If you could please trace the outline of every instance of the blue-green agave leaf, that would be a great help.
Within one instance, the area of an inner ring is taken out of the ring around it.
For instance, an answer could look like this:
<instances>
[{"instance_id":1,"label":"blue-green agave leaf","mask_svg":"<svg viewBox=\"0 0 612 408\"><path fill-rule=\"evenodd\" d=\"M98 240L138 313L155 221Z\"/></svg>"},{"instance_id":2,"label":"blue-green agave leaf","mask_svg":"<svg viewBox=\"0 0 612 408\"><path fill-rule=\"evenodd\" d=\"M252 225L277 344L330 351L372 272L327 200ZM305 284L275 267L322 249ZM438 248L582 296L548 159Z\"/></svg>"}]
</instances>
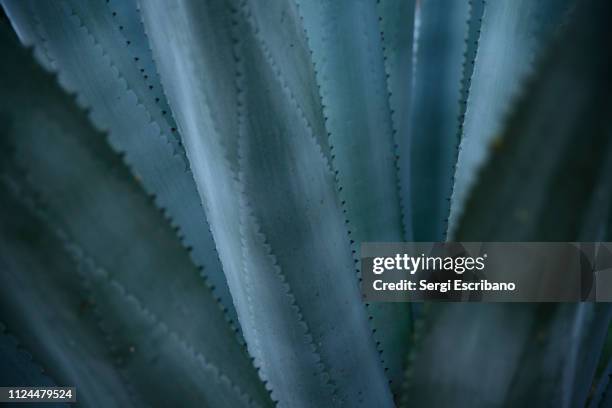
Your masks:
<instances>
[{"instance_id":1,"label":"blue-green agave leaf","mask_svg":"<svg viewBox=\"0 0 612 408\"><path fill-rule=\"evenodd\" d=\"M532 71L541 51L563 24L574 1L570 0L520 1L486 0L476 59L462 129L460 149L455 174L455 182L451 203L451 214L449 222L449 230L452 235L463 209L464 204L477 177L477 171L488 156L490 142L503 131L504 120L523 83Z\"/></svg>"},{"instance_id":2,"label":"blue-green agave leaf","mask_svg":"<svg viewBox=\"0 0 612 408\"><path fill-rule=\"evenodd\" d=\"M316 1L298 2L301 16L308 37L324 107L325 119L334 158L333 163L341 190L340 197L344 200L353 239L359 243L365 241L397 241L402 239L403 235L397 183L397 171L395 165L395 144L385 69L382 40L378 23L378 11L374 2L361 0L355 1Z\"/></svg>"},{"instance_id":3,"label":"blue-green agave leaf","mask_svg":"<svg viewBox=\"0 0 612 408\"><path fill-rule=\"evenodd\" d=\"M485 0L469 0L470 10L470 15L468 25L468 31L466 39L466 50L464 55L463 70L463 77L461 81L460 114L459 119L460 123L460 127L462 126L472 79L474 67L478 51L482 25L482 21L485 3Z\"/></svg>"},{"instance_id":4,"label":"blue-green agave leaf","mask_svg":"<svg viewBox=\"0 0 612 408\"><path fill-rule=\"evenodd\" d=\"M125 376L147 401L151 405L174 406L249 407L270 406L272 401L267 401L263 392L258 395L251 395L236 382L235 371L229 373L225 364L219 365L219 358L230 358L235 350L211 339L216 338L221 339L218 333L208 331L217 325L207 322L206 333L202 333L202 341L219 344L208 349L206 354L201 348L193 344L190 336L186 336L182 327L169 324L164 318L138 299L137 295L110 274L89 259L80 257L81 273L86 276L94 304L100 317L100 323L113 350L115 359ZM199 315L212 314L210 310L200 309ZM154 391L151 388L153 377L157 379ZM152 371L150 375L142 375L148 370ZM77 250L75 256L79 257L81 252Z\"/></svg>"},{"instance_id":5,"label":"blue-green agave leaf","mask_svg":"<svg viewBox=\"0 0 612 408\"><path fill-rule=\"evenodd\" d=\"M569 241L579 238L582 232L584 218L605 166L609 142L609 130L604 120L608 118L611 102L607 86L610 81L607 70L609 52L603 41L603 15L589 24L590 30L577 23L575 28L576 38L564 37L556 42L549 56L526 87L528 91L520 100L504 131L490 148L490 159L481 172L478 183L466 205L466 212L460 220L456 236L459 240L495 240L514 241L537 240ZM593 8L603 7L587 2Z\"/></svg>"},{"instance_id":6,"label":"blue-green agave leaf","mask_svg":"<svg viewBox=\"0 0 612 408\"><path fill-rule=\"evenodd\" d=\"M457 140L460 141L463 131L463 127L467 105L475 63L478 51L485 0L469 0L470 10L468 24L468 30L465 42L466 43L464 56L459 103L459 110L457 134Z\"/></svg>"},{"instance_id":7,"label":"blue-green agave leaf","mask_svg":"<svg viewBox=\"0 0 612 408\"><path fill-rule=\"evenodd\" d=\"M135 378L133 385L150 405L163 400L165 405L175 405L183 398L214 406L270 406L272 402L236 333L228 323L222 308L202 278L169 223L151 201L120 158L110 147L102 134L95 131L85 115L28 56L4 35L2 39L2 47L10 57L0 69L1 87L4 97L0 103L0 112L12 125L3 138L3 161L25 172L10 171L11 179L31 196L37 196L49 227L56 231L81 267L82 275L87 278L100 315L102 328L121 361L120 366L128 378ZM173 377L174 384L186 393L170 392L168 376Z\"/></svg>"},{"instance_id":8,"label":"blue-green agave leaf","mask_svg":"<svg viewBox=\"0 0 612 408\"><path fill-rule=\"evenodd\" d=\"M272 10L287 10L281 17L293 21L283 23L263 14L266 2L252 1L230 2L215 0L201 1L141 1L140 7L165 89L176 118L205 208L248 346L263 377L281 406L391 406L391 396L370 333L363 305L360 301L354 264L332 172L316 122L316 111L307 112L305 106L311 96L301 81L308 81L312 74L301 80L296 75L305 67L297 68L290 61L307 61L300 31L288 28L299 24L293 5L272 2ZM265 21L286 32L286 37L272 39L270 27L262 28ZM271 49L272 41L286 42Z\"/></svg>"},{"instance_id":9,"label":"blue-green agave leaf","mask_svg":"<svg viewBox=\"0 0 612 408\"><path fill-rule=\"evenodd\" d=\"M177 228L185 246L190 248L192 257L197 265L204 267L204 273L234 322L236 318L233 305L201 204L176 127L161 87L134 0L93 1L65 0L46 2L31 0L3 0L3 4L16 30L25 44L34 46L39 60L48 68L58 73L62 86L69 91L77 93L79 103L91 109L91 118L97 127L108 131L111 144L118 151L125 153L125 159L148 192L154 195L157 205L166 209L168 216Z\"/></svg>"},{"instance_id":10,"label":"blue-green agave leaf","mask_svg":"<svg viewBox=\"0 0 612 408\"><path fill-rule=\"evenodd\" d=\"M331 168L331 154L328 135L326 130L322 104L318 86L313 68L306 35L300 20L299 11L294 0L276 0L274 1L253 1L244 3L244 12L249 13L249 23L257 33L256 38L260 46L265 49L268 59L273 62L277 71L282 78L290 97L303 118L311 129L314 138Z\"/></svg>"},{"instance_id":11,"label":"blue-green agave leaf","mask_svg":"<svg viewBox=\"0 0 612 408\"><path fill-rule=\"evenodd\" d=\"M347 219L351 242L357 255L362 241L402 241L405 235L400 202L398 171L408 166L397 163L397 143L395 136L390 103L405 103L405 101L390 100L384 56L384 49L379 22L379 12L385 12L394 5L383 5L381 11L373 1L298 1L299 10L307 36L322 101L332 158L339 194ZM393 386L400 382L404 356L407 351L411 317L409 305L397 303L367 305L382 362ZM404 17L407 25L413 24L409 4L394 11L398 13L405 7L409 10ZM396 53L403 64L410 51L403 53L400 57L394 46L390 45L389 53ZM403 39L410 49L411 37ZM386 22L388 30L394 30L391 22ZM411 75L409 65L405 74L408 79ZM389 32L390 41L396 35ZM394 64L397 57L391 56Z\"/></svg>"},{"instance_id":12,"label":"blue-green agave leaf","mask_svg":"<svg viewBox=\"0 0 612 408\"><path fill-rule=\"evenodd\" d=\"M414 58L414 48L415 16L416 0L378 0L379 25L382 37L383 50L394 136L397 154L400 159L397 163L398 169L398 179L404 230L404 240L412 240L412 219L410 206L409 161L409 116L414 76L413 62Z\"/></svg>"},{"instance_id":13,"label":"blue-green agave leaf","mask_svg":"<svg viewBox=\"0 0 612 408\"><path fill-rule=\"evenodd\" d=\"M409 115L414 81L415 21L416 0L379 0L377 8L381 33L394 137L397 161L399 199L402 211L403 239L407 241L413 240L412 213L411 215L409 148L410 128ZM396 400L400 394L408 355L414 351L410 348L415 345L413 332L417 320L421 317L421 305L380 304L376 303L368 305L372 325L376 330L375 337L382 352L381 356Z\"/></svg>"},{"instance_id":14,"label":"blue-green agave leaf","mask_svg":"<svg viewBox=\"0 0 612 408\"><path fill-rule=\"evenodd\" d=\"M410 115L410 178L414 239L418 241L439 241L445 239L446 223L449 212L449 198L452 190L453 172L457 154L457 119L460 114L461 81L463 76L463 64L469 27L470 6L467 1L448 1L433 0L420 3L417 9L417 23L415 61L415 78Z\"/></svg>"}]
</instances>

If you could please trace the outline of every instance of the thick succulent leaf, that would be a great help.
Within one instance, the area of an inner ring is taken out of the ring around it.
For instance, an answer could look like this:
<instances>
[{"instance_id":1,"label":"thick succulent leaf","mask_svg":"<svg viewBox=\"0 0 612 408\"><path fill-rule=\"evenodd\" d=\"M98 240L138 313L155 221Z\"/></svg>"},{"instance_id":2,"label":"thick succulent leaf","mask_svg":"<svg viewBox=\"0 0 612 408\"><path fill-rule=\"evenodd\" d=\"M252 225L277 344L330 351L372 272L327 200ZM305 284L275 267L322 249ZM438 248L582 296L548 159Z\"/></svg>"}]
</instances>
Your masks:
<instances>
[{"instance_id":1,"label":"thick succulent leaf","mask_svg":"<svg viewBox=\"0 0 612 408\"><path fill-rule=\"evenodd\" d=\"M478 52L485 1L483 0L469 0L470 9L467 35L465 40L466 46L464 56L459 105L460 103L458 121L457 138L460 142L463 131L463 127L469 94L470 93L471 85L475 63Z\"/></svg>"},{"instance_id":2,"label":"thick succulent leaf","mask_svg":"<svg viewBox=\"0 0 612 408\"><path fill-rule=\"evenodd\" d=\"M531 241L591 239L583 235L585 214L596 191L597 183L606 167L606 150L611 147L606 126L612 106L609 72L612 50L606 45L606 34L612 15L609 2L593 0L582 4L570 28L551 50L511 118L486 167L462 218L456 238L463 241ZM432 327L422 340L423 347L412 366L414 373L407 385L404 399L417 405L462 406L486 405L497 406L528 401L536 405L571 406L583 404L595 368L597 356L610 323L610 305L584 305L454 304L435 306Z\"/></svg>"},{"instance_id":3,"label":"thick succulent leaf","mask_svg":"<svg viewBox=\"0 0 612 408\"><path fill-rule=\"evenodd\" d=\"M398 185L404 232L404 240L412 240L412 218L410 212L409 159L409 121L408 123L413 80L413 55L415 11L416 1L380 0L377 7L382 38L387 83L396 151L399 161L395 164L398 168ZM374 337L380 343L379 347L392 391L396 396L400 394L405 364L405 357L409 351L411 334L415 314L409 305L389 304L369 304L369 310L372 324L376 331Z\"/></svg>"},{"instance_id":4,"label":"thick succulent leaf","mask_svg":"<svg viewBox=\"0 0 612 408\"><path fill-rule=\"evenodd\" d=\"M240 178L254 218L259 221L262 234L286 279L310 333L317 353L321 355L322 373L329 375L335 387L334 402L351 406L369 405L377 399L377 394L359 396L371 376L379 383L372 383L383 396L388 392L369 338L355 344L352 336L367 335L368 331L363 306L359 300L357 282L353 269L343 221L334 188L333 177L308 132L298 133L294 129L299 117L295 113L296 107L286 103L286 96L279 81L274 78L276 74L253 42L245 41L243 47L245 61L253 61L250 71L245 71L245 134L240 143ZM342 257L336 265L329 263L328 254L337 249ZM344 373L357 369L370 370L359 378L347 377ZM267 106L260 102L261 95L268 91L272 100ZM275 167L262 163L267 156L276 158ZM293 133L292 137L301 139L299 143L286 142L287 136ZM339 361L336 356L344 350L352 350ZM319 231L311 226L324 225L325 229ZM327 242L316 238L322 235L328 238ZM296 241L287 245L287 236ZM311 254L327 254L314 259ZM333 317L328 314L333 309L338 315ZM271 133L269 125L272 121L275 125ZM295 247L295 242L301 243L299 249Z\"/></svg>"},{"instance_id":5,"label":"thick succulent leaf","mask_svg":"<svg viewBox=\"0 0 612 408\"><path fill-rule=\"evenodd\" d=\"M552 55L542 66L540 71L529 84L527 92L510 118L505 130L491 148L491 157L481 174L479 182L467 203L466 212L461 219L456 237L461 240L494 240L515 241L536 240L571 241L581 234L581 223L606 161L609 136L606 121L609 117L611 101L608 85L610 80L607 69L611 53L605 42L605 14L590 23L591 30L581 26L572 29L577 38L565 37L556 43Z\"/></svg>"},{"instance_id":6,"label":"thick succulent leaf","mask_svg":"<svg viewBox=\"0 0 612 408\"><path fill-rule=\"evenodd\" d=\"M269 60L274 62L276 71L281 73L286 88L301 115L311 129L313 137L321 149L327 161L331 164L331 154L328 135L326 130L322 104L309 50L307 39L303 26L300 22L299 11L294 0L276 0L274 1L257 1L247 2L245 12L249 13L250 17L249 22L254 30L258 32L256 38L259 44L268 55Z\"/></svg>"},{"instance_id":7,"label":"thick succulent leaf","mask_svg":"<svg viewBox=\"0 0 612 408\"><path fill-rule=\"evenodd\" d=\"M361 0L332 2L316 0L304 2L298 1L300 12L309 41L323 103L326 122L334 157L333 164L337 174L341 198L346 201L345 206L353 238L358 242L375 240L384 241L399 241L403 236L397 184L393 131L383 55L383 46L377 19L378 13L374 2Z\"/></svg>"},{"instance_id":8,"label":"thick succulent leaf","mask_svg":"<svg viewBox=\"0 0 612 408\"><path fill-rule=\"evenodd\" d=\"M81 273L87 277L89 286L97 312L101 317L101 325L112 346L117 363L132 386L137 389L149 405L174 406L178 405L216 407L261 406L267 404L262 394L251 396L236 382L235 372L229 373L225 364L219 365L219 358L230 358L232 346L226 347L219 344L206 350L192 343L192 339L181 330L182 326L169 325L162 315L147 307L146 303L140 301L137 295L110 274L89 259L80 258ZM221 338L214 325L210 323L202 334L202 341L211 342L213 337ZM198 315L209 314L213 311L200 308ZM80 256L80 251L76 250L75 256ZM151 384L155 384L153 390Z\"/></svg>"},{"instance_id":9,"label":"thick succulent leaf","mask_svg":"<svg viewBox=\"0 0 612 408\"><path fill-rule=\"evenodd\" d=\"M266 2L246 1L236 4L218 0L198 1L160 1L141 1L141 10L163 83L180 129L195 178L203 199L248 347L272 391L272 396L282 406L350 406L391 405L391 397L369 330L364 307L360 299L347 233L335 187L334 178L316 122L316 112L308 113L304 107L312 96L296 75L308 66L296 68L290 61L309 61L298 28L299 22L293 5L281 1L271 3L272 10L286 10L282 26L272 17L273 26L286 31L286 35L272 40L271 27L264 27Z\"/></svg>"},{"instance_id":10,"label":"thick succulent leaf","mask_svg":"<svg viewBox=\"0 0 612 408\"><path fill-rule=\"evenodd\" d=\"M409 149L410 127L409 117L414 79L414 45L416 0L379 0L377 5L385 65L396 153L398 160L396 164L398 173L398 188L403 226L403 240L409 241L413 239L411 200ZM376 330L374 336L377 341L392 391L397 401L400 395L408 355L413 352L415 321L421 317L421 305L415 304L406 305L373 303L368 305L372 325Z\"/></svg>"},{"instance_id":11,"label":"thick succulent leaf","mask_svg":"<svg viewBox=\"0 0 612 408\"><path fill-rule=\"evenodd\" d=\"M50 371L62 379L61 383L78 387L79 401L87 405L100 406L145 406L139 399L144 399L149 404L173 405L179 402L191 406L250 406L252 401L222 371L178 332L167 325L124 287L121 283L84 254L82 248L68 240L62 231L49 232L44 211L36 208L38 220L17 205L35 205L21 192L21 203L10 203L2 207L10 221L7 252L2 251L2 259L13 267L3 280L8 296L4 299L6 314L14 323L45 359ZM15 234L29 234L29 240L19 241L21 252L8 252L16 247ZM217 383L202 393L201 387L212 379ZM154 390L148 390L152 383L156 384ZM117 377L120 370L123 376Z\"/></svg>"},{"instance_id":12,"label":"thick succulent leaf","mask_svg":"<svg viewBox=\"0 0 612 408\"><path fill-rule=\"evenodd\" d=\"M455 182L451 203L451 216L449 222L449 230L451 234L455 228L470 190L473 186L477 176L477 172L487 157L491 141L500 133L512 101L516 98L525 80L532 71L540 52L563 24L574 0L550 0L538 1L522 0L516 1L492 0L486 1L474 70L470 88L462 131L460 148L455 175Z\"/></svg>"},{"instance_id":13,"label":"thick succulent leaf","mask_svg":"<svg viewBox=\"0 0 612 408\"><path fill-rule=\"evenodd\" d=\"M323 104L326 124L339 193L347 218L351 242L358 253L360 243L368 241L403 241L404 233L400 203L396 146L384 57L377 5L370 1L298 1L300 13L308 39ZM398 303L378 303L368 305L368 311L383 364L393 385L400 382L403 360L407 350L411 317L409 305ZM403 16L407 25L412 24L410 12ZM408 51L396 57L404 64ZM410 3L394 11L398 13L405 7L410 10ZM405 77L411 76L410 67L406 67ZM403 39L410 48L411 37ZM391 21L387 28L394 31ZM391 103L406 103L395 99ZM393 8L391 4L382 8ZM389 32L390 40L395 36ZM392 44L389 51L394 52Z\"/></svg>"},{"instance_id":14,"label":"thick succulent leaf","mask_svg":"<svg viewBox=\"0 0 612 408\"><path fill-rule=\"evenodd\" d=\"M168 392L167 375L183 380L190 398L217 406L255 405L266 406L272 403L243 346L226 320L225 314L190 259L171 226L134 179L129 170L107 143L103 135L95 131L84 114L56 85L50 75L44 72L6 34L1 37L8 63L2 64L0 74L3 98L0 102L0 112L12 124L3 138L3 162L24 170L25 174L10 170L12 180L39 200L47 222L53 230L60 231L63 239L81 265L90 265L91 291L101 311L104 328L123 360L128 377L138 377L134 385L150 404L161 400L172 406L183 398L182 393ZM188 371L179 370L183 367L198 366Z\"/></svg>"},{"instance_id":15,"label":"thick succulent leaf","mask_svg":"<svg viewBox=\"0 0 612 408\"><path fill-rule=\"evenodd\" d=\"M399 160L397 164L398 168L398 180L405 240L412 240L412 219L410 206L409 161L409 116L414 76L413 62L416 0L379 0L377 8L379 16L379 25L383 41L382 42L392 120L394 138L397 145L396 150Z\"/></svg>"},{"instance_id":16,"label":"thick succulent leaf","mask_svg":"<svg viewBox=\"0 0 612 408\"><path fill-rule=\"evenodd\" d=\"M24 346L42 361L50 375L62 386L76 386L78 390L78 402L88 406L143 406L131 397L130 390L114 365L109 351L93 313L93 306L85 292L73 261L58 238L29 207L34 205L33 199L26 197L6 179L6 173L0 185L1 198L0 205L0 266L0 319L12 327L13 332L18 333ZM2 379L1 384L28 386L43 385L52 386L56 384L39 383L36 379L30 378L17 385ZM28 366L22 363L15 368L0 370L0 375L15 372Z\"/></svg>"},{"instance_id":17,"label":"thick succulent leaf","mask_svg":"<svg viewBox=\"0 0 612 408\"><path fill-rule=\"evenodd\" d=\"M463 74L462 64L466 50L466 40L468 33L470 7L468 1L452 1L431 0L422 2L417 9L418 24L416 42L415 78L410 116L410 177L414 239L418 241L439 241L444 239L449 209L449 198L451 193L454 167L457 154L457 119L460 114L461 81Z\"/></svg>"},{"instance_id":18,"label":"thick succulent leaf","mask_svg":"<svg viewBox=\"0 0 612 408\"><path fill-rule=\"evenodd\" d=\"M176 127L161 87L134 0L92 1L66 0L47 2L31 0L3 0L3 4L23 43L34 46L39 60L47 67L58 72L62 86L69 91L78 93L79 103L91 109L91 118L97 127L109 131L109 140L116 150L125 153L126 161L149 193L154 195L158 206L165 208L171 221L179 230L184 245L192 249L191 256L198 265L204 267L204 273L234 320L235 316L233 305L201 204Z\"/></svg>"}]
</instances>

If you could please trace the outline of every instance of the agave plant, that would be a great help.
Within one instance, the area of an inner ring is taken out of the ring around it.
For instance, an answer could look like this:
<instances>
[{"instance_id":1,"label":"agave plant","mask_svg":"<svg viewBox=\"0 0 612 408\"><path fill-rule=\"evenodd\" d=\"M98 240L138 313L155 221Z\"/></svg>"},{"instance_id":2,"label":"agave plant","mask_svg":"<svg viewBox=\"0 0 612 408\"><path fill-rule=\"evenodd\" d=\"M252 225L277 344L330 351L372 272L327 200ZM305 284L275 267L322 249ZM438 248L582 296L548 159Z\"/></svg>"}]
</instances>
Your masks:
<instances>
[{"instance_id":1,"label":"agave plant","mask_svg":"<svg viewBox=\"0 0 612 408\"><path fill-rule=\"evenodd\" d=\"M612 6L607 0L418 0L40 0L1 0L6 14L0 33L3 61L0 65L0 171L0 386L76 386L78 403L84 406L343 407L436 406L612 406L612 308L605 304L471 304L363 303L360 293L359 244L370 241L609 241L612 233L612 45L609 41Z\"/></svg>"}]
</instances>

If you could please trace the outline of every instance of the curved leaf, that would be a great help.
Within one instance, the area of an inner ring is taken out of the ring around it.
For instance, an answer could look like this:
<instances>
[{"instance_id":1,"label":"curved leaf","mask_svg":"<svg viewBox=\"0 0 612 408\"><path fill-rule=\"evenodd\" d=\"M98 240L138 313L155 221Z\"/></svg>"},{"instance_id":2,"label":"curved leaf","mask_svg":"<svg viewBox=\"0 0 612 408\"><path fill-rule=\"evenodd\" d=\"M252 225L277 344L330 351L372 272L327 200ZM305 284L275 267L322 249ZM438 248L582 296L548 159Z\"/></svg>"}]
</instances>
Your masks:
<instances>
[{"instance_id":1,"label":"curved leaf","mask_svg":"<svg viewBox=\"0 0 612 408\"><path fill-rule=\"evenodd\" d=\"M116 150L125 153L125 159L148 192L154 195L157 206L165 208L171 221L178 229L184 245L189 248L196 264L204 267L204 273L234 321L236 320L233 305L201 204L176 127L161 87L134 0L93 1L65 0L49 2L3 0L3 4L23 42L34 47L43 65L58 73L62 86L69 91L77 93L79 103L91 109L91 118L96 126L109 131L109 141Z\"/></svg>"},{"instance_id":2,"label":"curved leaf","mask_svg":"<svg viewBox=\"0 0 612 408\"><path fill-rule=\"evenodd\" d=\"M349 228L351 241L358 258L359 246L364 241L402 241L406 233L403 227L399 188L399 170L405 170L404 162L397 163L397 143L390 105L389 90L386 78L383 44L378 23L379 11L373 1L301 1L297 2L308 40L324 109L325 121L332 153L332 166L336 174L336 181ZM404 357L407 351L411 318L409 305L398 303L374 303L367 306L383 365L393 386L400 383ZM412 23L409 11L405 16L407 25ZM403 52L403 63L410 52ZM404 39L410 45L411 37ZM394 51L390 44L389 53ZM394 35L389 33L389 41ZM406 7L410 11L410 3Z\"/></svg>"},{"instance_id":3,"label":"curved leaf","mask_svg":"<svg viewBox=\"0 0 612 408\"><path fill-rule=\"evenodd\" d=\"M298 2L301 16L308 37L324 107L327 128L334 156L333 164L337 174L341 198L346 201L345 205L352 235L357 242L377 240L382 241L397 241L402 239L403 234L396 179L395 158L393 133L381 39L377 21L378 15L375 2L363 1L316 1Z\"/></svg>"},{"instance_id":4,"label":"curved leaf","mask_svg":"<svg viewBox=\"0 0 612 408\"><path fill-rule=\"evenodd\" d=\"M393 128L394 139L397 144L396 148L399 159L397 164L398 168L398 181L402 211L402 218L404 229L404 240L412 240L412 219L410 206L409 159L409 133L410 129L409 116L414 78L414 41L416 0L378 0L379 25L381 30L383 50Z\"/></svg>"},{"instance_id":5,"label":"curved leaf","mask_svg":"<svg viewBox=\"0 0 612 408\"><path fill-rule=\"evenodd\" d=\"M494 0L487 0L485 6L476 60L467 103L455 176L455 183L451 203L451 216L449 222L449 231L452 235L461 214L465 203L477 177L477 171L485 161L490 143L503 129L504 120L525 80L533 70L539 54L565 19L573 0L548 0L536 2L525 0L511 2Z\"/></svg>"},{"instance_id":6,"label":"curved leaf","mask_svg":"<svg viewBox=\"0 0 612 408\"><path fill-rule=\"evenodd\" d=\"M504 131L491 148L490 157L470 198L466 203L466 211L460 221L456 236L458 240L549 241L571 241L578 238L581 232L583 219L604 167L610 138L607 120L612 102L607 86L611 82L606 68L610 57L606 44L604 26L606 13L588 24L580 20L554 46L527 88L528 92L523 96L509 120ZM604 7L592 0L583 8L595 10Z\"/></svg>"},{"instance_id":7,"label":"curved leaf","mask_svg":"<svg viewBox=\"0 0 612 408\"><path fill-rule=\"evenodd\" d=\"M414 77L413 62L414 28L416 1L380 0L377 5L387 80L394 138L396 144L398 187L404 235L402 240L411 240L413 235L410 199L409 154L409 115ZM410 351L410 340L416 314L411 305L374 303L369 305L372 326L376 329L375 338L380 344L381 356L395 397L400 393L407 355ZM363 238L367 240L378 239L373 236Z\"/></svg>"},{"instance_id":8,"label":"curved leaf","mask_svg":"<svg viewBox=\"0 0 612 408\"><path fill-rule=\"evenodd\" d=\"M24 190L39 198L47 223L61 238L84 270L100 312L104 330L124 363L123 369L134 379L134 385L149 404L164 400L164 405L174 405L183 398L216 406L269 406L271 401L237 335L227 322L225 314L190 259L171 226L137 183L118 155L111 150L102 134L95 131L81 111L24 53L3 34L2 47L11 62L0 67L1 89L5 97L0 103L0 112L11 120L12 127L2 140L13 148L2 150L3 162L25 170L25 174L12 170L10 176ZM170 392L168 374L185 393ZM185 371L182 367L192 367L193 371Z\"/></svg>"},{"instance_id":9,"label":"curved leaf","mask_svg":"<svg viewBox=\"0 0 612 408\"><path fill-rule=\"evenodd\" d=\"M259 27L263 3L255 2L175 1L143 1L140 5L163 82L180 128L196 181L201 192L248 346L280 406L391 405L391 397L371 338L353 270L353 262L329 163L303 109L305 94L292 78L296 69L268 46L266 31ZM283 47L295 60L305 60L303 46ZM283 17L297 26L296 15L289 6Z\"/></svg>"},{"instance_id":10,"label":"curved leaf","mask_svg":"<svg viewBox=\"0 0 612 408\"><path fill-rule=\"evenodd\" d=\"M414 239L418 241L440 241L445 238L446 226L449 210L449 199L452 187L452 177L457 154L457 119L460 114L459 100L461 93L462 65L466 48L470 8L468 1L456 1L450 2L434 0L422 2L417 10L418 26L416 44L415 80L410 115L410 167L413 226L414 230Z\"/></svg>"}]
</instances>

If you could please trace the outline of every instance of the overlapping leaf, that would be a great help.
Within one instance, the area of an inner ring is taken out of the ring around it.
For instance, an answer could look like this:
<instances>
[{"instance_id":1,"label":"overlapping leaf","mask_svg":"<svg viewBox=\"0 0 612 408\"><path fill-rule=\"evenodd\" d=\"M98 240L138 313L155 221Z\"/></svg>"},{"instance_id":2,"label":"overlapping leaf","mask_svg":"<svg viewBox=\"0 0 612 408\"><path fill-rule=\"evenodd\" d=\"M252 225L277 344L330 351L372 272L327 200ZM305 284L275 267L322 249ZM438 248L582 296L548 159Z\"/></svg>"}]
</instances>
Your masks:
<instances>
[{"instance_id":1,"label":"overlapping leaf","mask_svg":"<svg viewBox=\"0 0 612 408\"><path fill-rule=\"evenodd\" d=\"M2 163L6 176L28 196L36 197L46 226L57 235L80 268L74 279L84 278L99 313L100 325L111 346L119 367L145 402L172 405L188 400L192 404L216 406L267 406L272 404L243 346L228 323L220 305L206 285L171 226L136 182L118 155L112 151L103 135L94 130L85 115L27 55L3 33L2 48L11 58L1 68L1 86L4 97L0 103L0 110L7 123L3 137ZM83 392L87 392L87 377L81 378L73 371L69 383L83 386ZM51 351L56 357L68 352L60 348Z\"/></svg>"},{"instance_id":2,"label":"overlapping leaf","mask_svg":"<svg viewBox=\"0 0 612 408\"><path fill-rule=\"evenodd\" d=\"M446 1L423 1L417 11L418 26L416 35L415 68L415 79L410 114L410 178L414 239L418 241L440 241L445 238L446 226L449 210L449 198L451 193L453 180L452 176L457 154L457 119L460 114L461 81L463 76L462 64L467 47L465 41L468 34L470 8L468 2L460 1L447 2Z\"/></svg>"},{"instance_id":3,"label":"overlapping leaf","mask_svg":"<svg viewBox=\"0 0 612 408\"><path fill-rule=\"evenodd\" d=\"M407 160L397 161L397 151L405 148L404 140L398 146L398 139L406 136L402 114L406 114L409 89L400 89L401 84L410 84L411 72L410 60L412 47L411 16L413 4L409 2L405 5L407 29L400 30L399 23L390 21L387 9L393 5L378 5L368 1L329 1L297 1L308 40L321 97L337 185L350 232L350 239L358 256L360 243L368 241L399 241L412 231L404 231L400 201L400 180L406 180ZM380 304L368 305L374 337L381 352L382 362L394 387L400 383L404 356L408 351L411 317L409 304ZM383 46L380 30L387 30L388 50ZM400 111L393 121L390 103ZM388 85L398 89L390 101ZM385 67L383 56L386 49L390 66ZM393 76L387 84L387 69L393 70ZM404 212L409 212L409 202L405 201ZM380 26L378 19L386 15Z\"/></svg>"},{"instance_id":4,"label":"overlapping leaf","mask_svg":"<svg viewBox=\"0 0 612 408\"><path fill-rule=\"evenodd\" d=\"M265 18L290 19L287 27L299 26L297 13L292 3L281 1L272 3L273 17L264 15L265 2L249 1L230 3L212 0L204 1L141 2L140 6L165 88L177 120L197 183L204 200L207 213L249 349L272 391L272 396L283 406L368 406L375 402L383 406L391 405L391 397L370 334L364 309L360 300L348 238L335 188L334 175L328 161L315 110L304 106L314 97L303 84L312 79L312 71L300 80L299 71L305 69L288 63L285 58L308 61L300 31L286 31L287 35L273 40L284 44L273 49Z\"/></svg>"},{"instance_id":5,"label":"overlapping leaf","mask_svg":"<svg viewBox=\"0 0 612 408\"><path fill-rule=\"evenodd\" d=\"M22 191L7 179L4 172L1 188L2 198L0 252L2 283L0 289L1 319L11 326L15 332L20 333L25 346L40 358L44 358L47 370L60 384L42 384L32 379L21 384L12 384L4 380L3 385L42 386L73 386L78 383L78 401L91 405L138 405L113 362L112 357L101 331L97 328L97 319L93 313L93 307L74 263L60 239L43 224L32 208L35 204L31 197L25 197ZM17 369L0 370L4 375Z\"/></svg>"},{"instance_id":6,"label":"overlapping leaf","mask_svg":"<svg viewBox=\"0 0 612 408\"><path fill-rule=\"evenodd\" d=\"M582 4L575 21L553 48L535 76L497 143L469 201L455 237L464 241L508 241L598 239L583 236L585 218L606 165L607 150L612 146L608 137L607 121L612 107L609 72L612 53L606 45L606 31L612 17L610 4L595 0ZM415 372L407 386L405 400L417 404L500 406L507 403L564 406L584 404L598 356L610 323L610 305L457 305L437 305L431 328L425 336L422 349L412 367Z\"/></svg>"},{"instance_id":7,"label":"overlapping leaf","mask_svg":"<svg viewBox=\"0 0 612 408\"><path fill-rule=\"evenodd\" d=\"M177 227L186 247L190 248L194 261L204 268L203 272L228 311L232 319L236 321L233 305L201 204L176 127L159 81L136 6L135 0L119 1L96 0L89 2L66 0L48 2L5 0L3 4L23 43L34 46L39 62L58 73L62 86L71 92L77 92L80 105L91 108L91 117L96 126L109 131L109 140L117 151L125 153L125 158L148 192L155 195L156 204L165 209L173 224Z\"/></svg>"},{"instance_id":8,"label":"overlapping leaf","mask_svg":"<svg viewBox=\"0 0 612 408\"><path fill-rule=\"evenodd\" d=\"M554 35L559 32L574 2L569 0L534 1L516 1L512 2L491 0L486 1L478 47L478 55L476 59L467 102L467 106L462 126L461 139L453 191L449 229L452 235L461 214L466 200L477 176L478 169L485 162L491 141L503 130L504 121L525 80L533 70L539 56Z\"/></svg>"}]
</instances>

